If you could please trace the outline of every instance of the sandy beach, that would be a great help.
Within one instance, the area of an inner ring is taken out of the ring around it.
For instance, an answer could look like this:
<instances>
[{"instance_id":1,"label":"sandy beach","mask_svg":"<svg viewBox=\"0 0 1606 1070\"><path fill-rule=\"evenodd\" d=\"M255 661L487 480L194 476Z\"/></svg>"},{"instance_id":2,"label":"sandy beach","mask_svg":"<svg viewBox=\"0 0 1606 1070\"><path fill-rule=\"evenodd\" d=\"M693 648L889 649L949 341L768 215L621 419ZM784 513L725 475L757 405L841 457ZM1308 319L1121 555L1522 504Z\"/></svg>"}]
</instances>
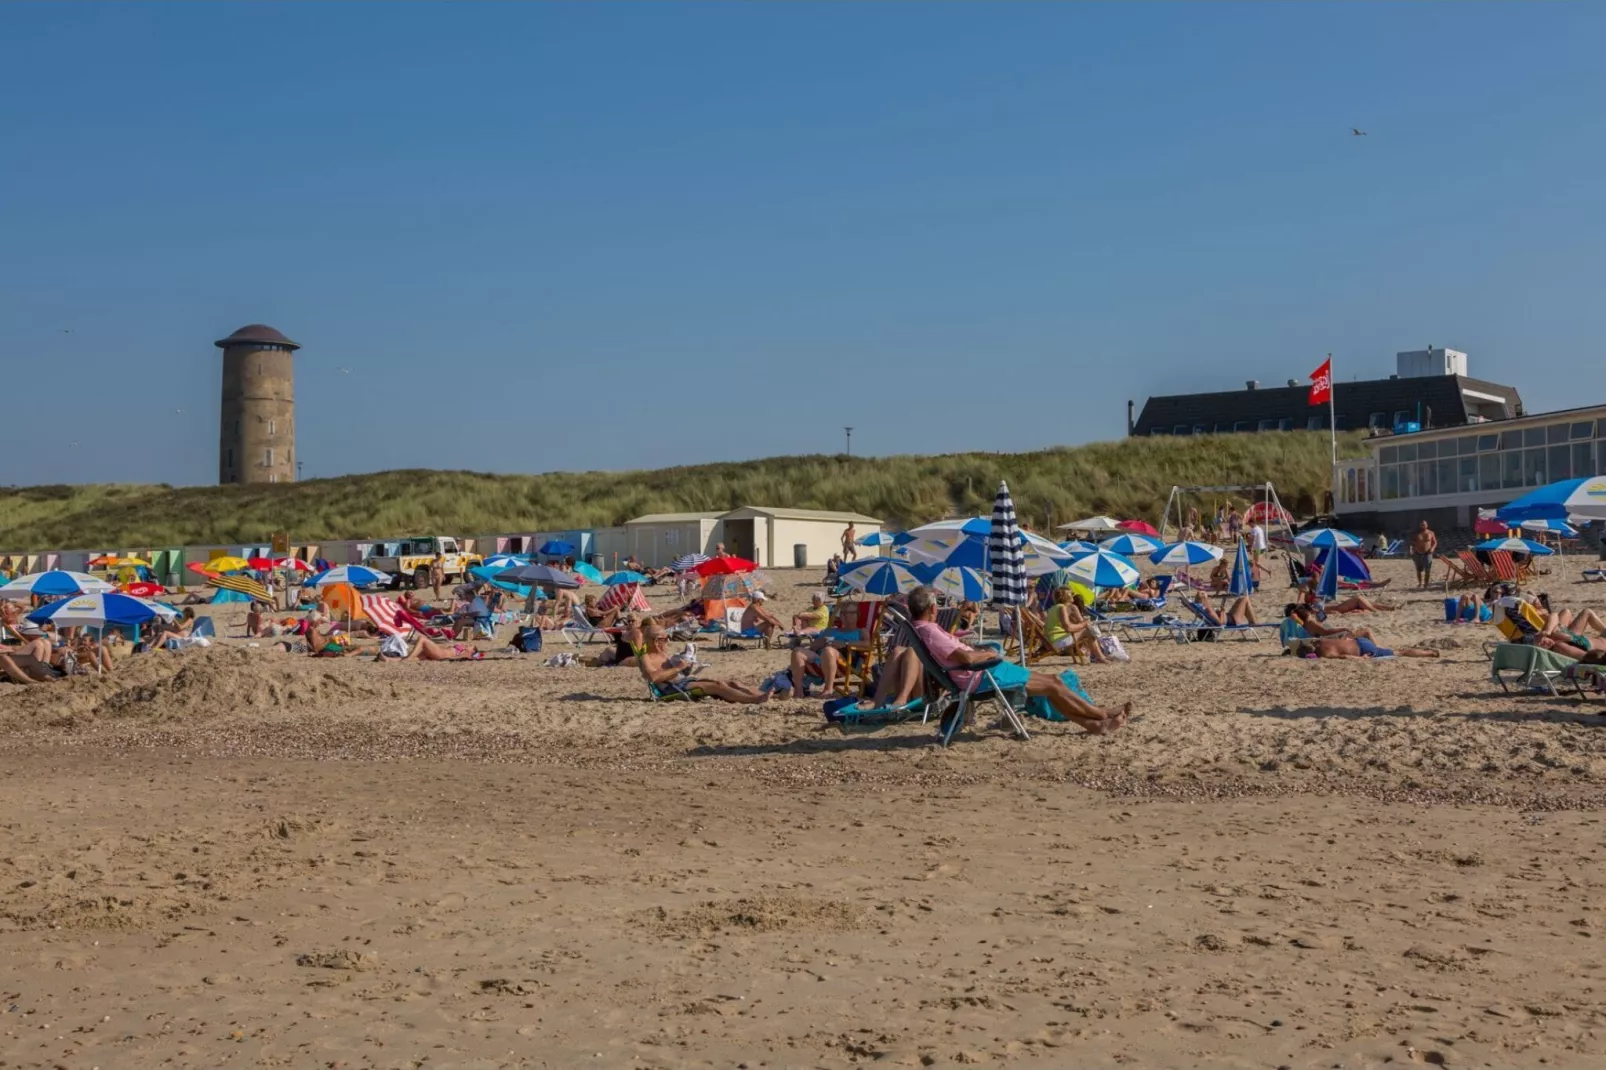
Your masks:
<instances>
[{"instance_id":1,"label":"sandy beach","mask_svg":"<svg viewBox=\"0 0 1606 1070\"><path fill-rule=\"evenodd\" d=\"M750 706L649 704L634 670L547 667L535 656L438 665L290 657L227 637L213 649L128 658L110 675L0 693L0 950L12 967L0 985L0 1057L9 1066L805 1066L1002 1064L1269 1067L1600 1065L1606 1058L1599 973L1601 803L1606 797L1606 703L1501 693L1480 648L1493 629L1442 625L1442 593L1407 590L1408 564L1380 564L1400 611L1356 616L1387 644L1439 647L1442 659L1322 663L1282 657L1275 642L1134 643L1131 663L1078 670L1098 703L1134 702L1139 719L1108 738L1034 720L1029 743L980 725L945 751L919 723L845 735L822 721L817 700ZM721 651L699 646L714 675L756 682L785 663L783 651ZM1537 584L1563 606L1601 605L1578 560ZM802 606L819 575L773 571L784 615ZM1274 622L1287 591L1272 581L1255 606Z\"/></svg>"}]
</instances>

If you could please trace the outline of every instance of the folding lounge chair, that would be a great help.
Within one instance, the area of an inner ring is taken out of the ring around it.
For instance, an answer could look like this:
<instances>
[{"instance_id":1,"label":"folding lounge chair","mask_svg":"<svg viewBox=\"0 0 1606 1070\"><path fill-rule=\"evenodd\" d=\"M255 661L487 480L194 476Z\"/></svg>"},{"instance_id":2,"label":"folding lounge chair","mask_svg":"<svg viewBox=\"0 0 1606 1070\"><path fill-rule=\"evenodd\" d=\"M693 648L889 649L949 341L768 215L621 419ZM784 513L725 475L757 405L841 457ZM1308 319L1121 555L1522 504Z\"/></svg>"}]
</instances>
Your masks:
<instances>
[{"instance_id":1,"label":"folding lounge chair","mask_svg":"<svg viewBox=\"0 0 1606 1070\"><path fill-rule=\"evenodd\" d=\"M924 695L917 695L904 705L873 708L861 708L857 704L860 700L852 696L842 697L827 702L825 706L825 719L844 732L857 728L862 729L878 728L886 725L902 723L923 715L926 709L926 699Z\"/></svg>"},{"instance_id":2,"label":"folding lounge chair","mask_svg":"<svg viewBox=\"0 0 1606 1070\"><path fill-rule=\"evenodd\" d=\"M1513 680L1518 686L1535 691L1543 691L1557 697L1556 680L1562 678L1569 668L1577 664L1575 660L1545 649L1523 643L1501 643L1494 648L1491 663L1491 679L1500 685L1505 693L1510 693L1511 689L1505 674L1513 674Z\"/></svg>"},{"instance_id":3,"label":"folding lounge chair","mask_svg":"<svg viewBox=\"0 0 1606 1070\"><path fill-rule=\"evenodd\" d=\"M1472 579L1474 583L1485 586L1500 582L1498 576L1491 566L1485 565L1471 550L1461 550L1458 555L1464 570Z\"/></svg>"},{"instance_id":4,"label":"folding lounge chair","mask_svg":"<svg viewBox=\"0 0 1606 1070\"><path fill-rule=\"evenodd\" d=\"M728 607L725 613L725 618L719 635L718 649L739 649L738 643L742 641L764 641L764 633L756 629L742 630L741 621L746 609L740 607Z\"/></svg>"},{"instance_id":5,"label":"folding lounge chair","mask_svg":"<svg viewBox=\"0 0 1606 1070\"><path fill-rule=\"evenodd\" d=\"M574 606L571 610L571 619L561 628L561 633L566 640L572 644L582 644L598 637L603 641L611 641L619 632L619 628L600 628L592 624L586 616L582 606Z\"/></svg>"},{"instance_id":6,"label":"folding lounge chair","mask_svg":"<svg viewBox=\"0 0 1606 1070\"><path fill-rule=\"evenodd\" d=\"M1027 700L1024 688L1005 692L1000 690L989 669L993 663L968 668L974 674L970 688L960 688L946 668L933 656L907 618L895 610L888 610L901 634L898 642L914 650L927 676L942 691L937 703L927 703L922 717L923 723L934 713L938 715L939 739L944 747L948 746L968 715L973 698L993 705L1018 739L1026 740L1030 738L1020 712Z\"/></svg>"},{"instance_id":7,"label":"folding lounge chair","mask_svg":"<svg viewBox=\"0 0 1606 1070\"><path fill-rule=\"evenodd\" d=\"M1511 554L1506 551L1491 551L1489 570L1499 582L1519 584L1524 578Z\"/></svg>"},{"instance_id":8,"label":"folding lounge chair","mask_svg":"<svg viewBox=\"0 0 1606 1070\"><path fill-rule=\"evenodd\" d=\"M1213 622L1201 603L1192 599L1184 599L1182 604L1196 617L1198 623L1193 626L1195 630L1213 629L1225 634L1233 634L1255 641L1262 640L1262 631L1277 632L1281 625L1263 624L1243 624L1239 625L1219 624Z\"/></svg>"},{"instance_id":9,"label":"folding lounge chair","mask_svg":"<svg viewBox=\"0 0 1606 1070\"><path fill-rule=\"evenodd\" d=\"M1599 568L1583 570L1582 575L1583 579L1587 582L1592 582L1600 580L1606 580L1606 569Z\"/></svg>"},{"instance_id":10,"label":"folding lounge chair","mask_svg":"<svg viewBox=\"0 0 1606 1070\"><path fill-rule=\"evenodd\" d=\"M1480 581L1477 576L1469 572L1464 564L1459 558L1441 554L1438 559L1445 567L1444 587L1447 591L1451 586L1469 586L1478 585Z\"/></svg>"}]
</instances>

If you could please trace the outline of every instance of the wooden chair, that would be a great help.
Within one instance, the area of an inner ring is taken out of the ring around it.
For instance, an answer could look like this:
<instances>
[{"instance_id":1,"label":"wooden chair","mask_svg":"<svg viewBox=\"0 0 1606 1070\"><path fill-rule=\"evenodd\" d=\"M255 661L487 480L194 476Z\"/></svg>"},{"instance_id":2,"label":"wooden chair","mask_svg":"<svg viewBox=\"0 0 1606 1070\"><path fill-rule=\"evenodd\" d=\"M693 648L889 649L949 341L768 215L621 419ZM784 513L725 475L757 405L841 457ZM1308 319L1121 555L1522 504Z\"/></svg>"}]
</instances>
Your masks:
<instances>
[{"instance_id":1,"label":"wooden chair","mask_svg":"<svg viewBox=\"0 0 1606 1070\"><path fill-rule=\"evenodd\" d=\"M1459 558L1447 555L1440 555L1438 559L1444 566L1446 571L1444 585L1446 591L1452 586L1472 586L1480 583L1478 577L1470 573Z\"/></svg>"},{"instance_id":2,"label":"wooden chair","mask_svg":"<svg viewBox=\"0 0 1606 1070\"><path fill-rule=\"evenodd\" d=\"M844 695L873 693L874 688L873 671L884 655L883 641L880 633L884 601L862 601L855 604L855 612L851 626L859 632L860 640L845 644L842 650L841 667L836 689Z\"/></svg>"}]
</instances>

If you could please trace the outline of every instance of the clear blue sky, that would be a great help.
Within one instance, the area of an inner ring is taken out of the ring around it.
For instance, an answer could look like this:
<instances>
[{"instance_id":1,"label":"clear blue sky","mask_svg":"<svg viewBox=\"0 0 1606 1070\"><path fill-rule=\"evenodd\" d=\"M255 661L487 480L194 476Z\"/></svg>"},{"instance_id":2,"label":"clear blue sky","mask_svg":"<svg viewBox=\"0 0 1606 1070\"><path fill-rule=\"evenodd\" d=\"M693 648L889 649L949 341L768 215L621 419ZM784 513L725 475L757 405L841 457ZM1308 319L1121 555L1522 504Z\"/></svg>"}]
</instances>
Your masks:
<instances>
[{"instance_id":1,"label":"clear blue sky","mask_svg":"<svg viewBox=\"0 0 1606 1070\"><path fill-rule=\"evenodd\" d=\"M635 467L840 449L844 423L863 454L1023 448L1119 436L1126 398L1304 376L1331 350L1338 379L1388 374L1395 351L1436 343L1470 351L1474 375L1519 385L1534 410L1601 401L1606 174L1606 9L1599 5L732 4L0 4L0 333L6 400L0 483L216 480L219 352L209 343L245 323L268 322L298 341L298 448L308 476L417 465L505 471Z\"/></svg>"}]
</instances>

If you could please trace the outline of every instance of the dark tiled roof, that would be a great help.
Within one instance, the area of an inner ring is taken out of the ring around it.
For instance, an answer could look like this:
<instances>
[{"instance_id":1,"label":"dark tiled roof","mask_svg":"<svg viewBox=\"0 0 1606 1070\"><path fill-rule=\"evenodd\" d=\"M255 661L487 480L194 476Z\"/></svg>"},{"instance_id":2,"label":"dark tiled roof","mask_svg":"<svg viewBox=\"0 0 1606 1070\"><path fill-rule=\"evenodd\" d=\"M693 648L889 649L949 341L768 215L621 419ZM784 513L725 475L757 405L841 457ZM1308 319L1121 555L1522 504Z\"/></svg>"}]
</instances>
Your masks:
<instances>
[{"instance_id":1,"label":"dark tiled roof","mask_svg":"<svg viewBox=\"0 0 1606 1070\"><path fill-rule=\"evenodd\" d=\"M214 345L224 349L234 346L257 344L286 346L293 350L300 348L298 344L291 341L276 329L262 324L252 324L240 328L227 337L216 341Z\"/></svg>"},{"instance_id":2,"label":"dark tiled roof","mask_svg":"<svg viewBox=\"0 0 1606 1070\"><path fill-rule=\"evenodd\" d=\"M1169 434L1176 427L1230 430L1238 423L1246 424L1248 430L1255 431L1262 420L1292 420L1294 429L1305 429L1309 418L1317 416L1326 427L1327 406L1310 406L1308 383L1292 387L1280 386L1212 393L1152 397L1146 401L1133 433L1147 436L1156 428ZM1431 427L1458 426L1469 422L1462 388L1507 398L1505 417L1517 416L1521 402L1515 388L1462 376L1430 376L1335 383L1334 411L1340 429L1365 429L1372 413L1383 413L1390 424L1396 411L1431 410Z\"/></svg>"}]
</instances>

